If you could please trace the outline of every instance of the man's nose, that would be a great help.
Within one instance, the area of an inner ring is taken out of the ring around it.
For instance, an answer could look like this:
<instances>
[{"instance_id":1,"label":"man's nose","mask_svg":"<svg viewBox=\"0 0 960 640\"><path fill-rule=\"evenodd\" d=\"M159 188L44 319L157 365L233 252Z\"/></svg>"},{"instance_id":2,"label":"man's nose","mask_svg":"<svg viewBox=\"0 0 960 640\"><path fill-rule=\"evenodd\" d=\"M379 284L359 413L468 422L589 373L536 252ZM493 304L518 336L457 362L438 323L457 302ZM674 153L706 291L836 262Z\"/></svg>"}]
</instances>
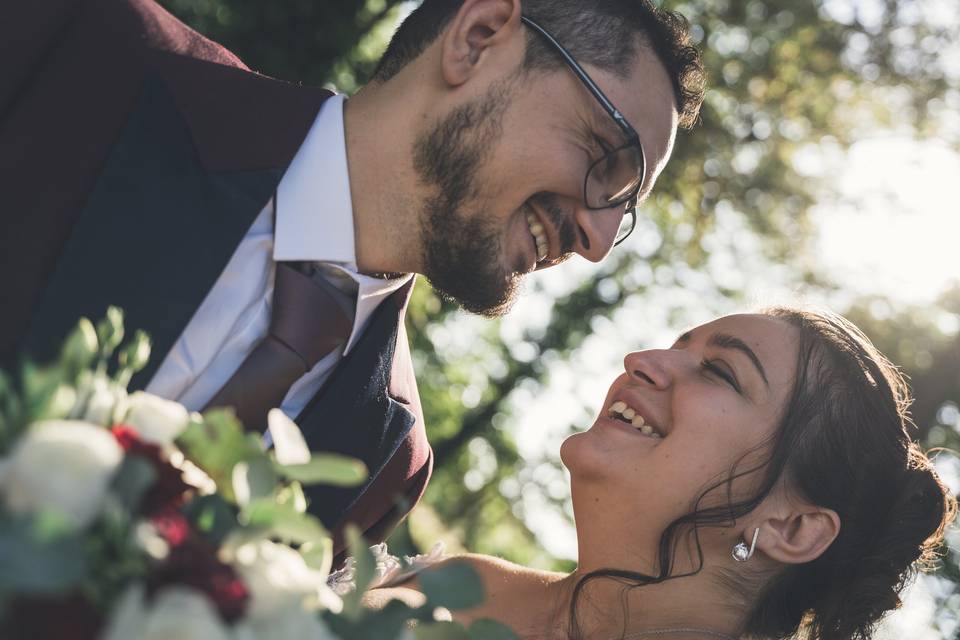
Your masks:
<instances>
[{"instance_id":1,"label":"man's nose","mask_svg":"<svg viewBox=\"0 0 960 640\"><path fill-rule=\"evenodd\" d=\"M592 262L599 262L607 256L612 248L618 231L625 212L625 205L621 205L607 209L589 209L581 202L574 211L573 218L575 232L574 251Z\"/></svg>"}]
</instances>

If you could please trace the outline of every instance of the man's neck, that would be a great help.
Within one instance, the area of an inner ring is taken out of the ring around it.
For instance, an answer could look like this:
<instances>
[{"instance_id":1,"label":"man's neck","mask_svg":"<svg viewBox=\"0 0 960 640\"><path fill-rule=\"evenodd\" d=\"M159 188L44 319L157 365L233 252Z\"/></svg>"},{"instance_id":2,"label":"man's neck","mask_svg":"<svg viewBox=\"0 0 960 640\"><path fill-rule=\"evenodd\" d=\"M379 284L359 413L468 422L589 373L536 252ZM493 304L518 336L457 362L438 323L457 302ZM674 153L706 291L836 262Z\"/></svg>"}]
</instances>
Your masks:
<instances>
[{"instance_id":1,"label":"man's neck","mask_svg":"<svg viewBox=\"0 0 960 640\"><path fill-rule=\"evenodd\" d=\"M365 88L345 103L344 122L351 197L354 214L355 243L358 268L364 274L405 273L418 271L420 265L419 222L417 218L416 178L413 171L410 152L415 134L409 124L414 121L402 101L389 95L391 88L388 83Z\"/></svg>"}]
</instances>

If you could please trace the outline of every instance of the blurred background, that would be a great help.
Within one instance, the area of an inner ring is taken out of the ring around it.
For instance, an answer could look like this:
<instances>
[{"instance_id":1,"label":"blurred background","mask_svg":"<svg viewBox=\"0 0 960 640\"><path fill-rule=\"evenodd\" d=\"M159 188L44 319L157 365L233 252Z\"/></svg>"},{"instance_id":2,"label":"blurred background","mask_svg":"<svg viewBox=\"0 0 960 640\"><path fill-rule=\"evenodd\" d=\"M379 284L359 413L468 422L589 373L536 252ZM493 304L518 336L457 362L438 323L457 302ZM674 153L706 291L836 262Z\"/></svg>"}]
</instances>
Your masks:
<instances>
[{"instance_id":1,"label":"blurred background","mask_svg":"<svg viewBox=\"0 0 960 640\"><path fill-rule=\"evenodd\" d=\"M823 304L852 318L913 381L916 437L927 448L942 448L936 464L955 493L960 487L960 433L960 127L960 4L955 0L694 0L662 4L689 17L710 78L700 125L679 135L673 158L640 213L637 231L600 266L576 260L528 279L526 294L508 318L497 321L471 317L440 301L421 278L408 317L424 411L436 458L434 477L424 500L390 542L395 554L423 551L442 538L450 550L468 549L543 568L571 569L576 551L566 472L559 463L559 444L569 433L589 427L627 351L668 345L683 329L726 312L775 303ZM228 46L256 71L290 81L327 86L349 95L364 83L396 25L417 3L377 0L161 0L167 8L205 35ZM912 585L904 608L885 622L884 639L960 640L960 534L955 529L939 570Z\"/></svg>"}]
</instances>

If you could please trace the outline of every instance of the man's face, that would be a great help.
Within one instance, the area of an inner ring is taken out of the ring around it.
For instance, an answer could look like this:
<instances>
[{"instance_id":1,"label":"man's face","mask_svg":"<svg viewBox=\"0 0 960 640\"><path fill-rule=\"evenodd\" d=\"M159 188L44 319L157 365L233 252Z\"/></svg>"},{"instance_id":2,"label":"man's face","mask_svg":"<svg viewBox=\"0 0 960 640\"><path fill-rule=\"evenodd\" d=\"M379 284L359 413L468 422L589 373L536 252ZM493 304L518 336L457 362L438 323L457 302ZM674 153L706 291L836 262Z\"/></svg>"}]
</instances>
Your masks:
<instances>
[{"instance_id":1,"label":"man's face","mask_svg":"<svg viewBox=\"0 0 960 640\"><path fill-rule=\"evenodd\" d=\"M431 189L420 217L424 272L436 289L470 311L492 316L506 313L513 301L524 273L554 265L576 252L592 261L600 261L611 248L625 209L589 210L583 202L583 182L591 163L603 155L602 148L616 148L625 142L622 131L569 69L565 67L544 73L507 73L482 95L452 109L419 136L414 153L414 165L421 180ZM672 86L664 68L652 53L642 47L625 79L586 65L586 70L637 131L646 157L646 174L639 197L647 195L671 152L677 117Z\"/></svg>"}]
</instances>

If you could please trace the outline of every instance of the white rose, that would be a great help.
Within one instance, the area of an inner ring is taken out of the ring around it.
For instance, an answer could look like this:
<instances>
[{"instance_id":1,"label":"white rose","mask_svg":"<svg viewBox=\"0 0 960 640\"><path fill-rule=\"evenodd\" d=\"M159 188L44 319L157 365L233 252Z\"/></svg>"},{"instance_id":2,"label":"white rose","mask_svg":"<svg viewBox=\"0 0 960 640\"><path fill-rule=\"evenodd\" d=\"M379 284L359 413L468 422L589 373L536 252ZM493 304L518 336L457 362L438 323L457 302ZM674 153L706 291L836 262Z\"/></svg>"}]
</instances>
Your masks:
<instances>
[{"instance_id":1,"label":"white rose","mask_svg":"<svg viewBox=\"0 0 960 640\"><path fill-rule=\"evenodd\" d=\"M10 510L17 512L35 512L48 509L60 512L77 530L86 527L100 512L108 485L123 457L123 451L109 431L86 422L63 420L52 420L33 424L18 442L0 469L0 489Z\"/></svg>"},{"instance_id":2,"label":"white rose","mask_svg":"<svg viewBox=\"0 0 960 640\"><path fill-rule=\"evenodd\" d=\"M145 602L143 585L133 585L127 589L113 610L103 640L230 640L230 635L213 605L203 593L192 588L176 586L166 587L155 596L149 604Z\"/></svg>"},{"instance_id":3,"label":"white rose","mask_svg":"<svg viewBox=\"0 0 960 640\"><path fill-rule=\"evenodd\" d=\"M140 391L129 396L128 403L129 409L123 420L124 423L135 428L144 441L163 446L170 444L186 428L190 421L190 414L181 404Z\"/></svg>"},{"instance_id":4,"label":"white rose","mask_svg":"<svg viewBox=\"0 0 960 640\"><path fill-rule=\"evenodd\" d=\"M105 426L111 426L115 423L115 419L127 397L125 389L102 376L96 376L91 380L89 390L82 399L83 413L77 417L88 422Z\"/></svg>"},{"instance_id":5,"label":"white rose","mask_svg":"<svg viewBox=\"0 0 960 640\"><path fill-rule=\"evenodd\" d=\"M326 608L338 613L343 603L326 585L327 573L310 568L298 552L289 547L265 539L241 545L234 554L233 563L250 592L251 599L247 615L251 622L265 622L278 620L297 611L316 611Z\"/></svg>"}]
</instances>

